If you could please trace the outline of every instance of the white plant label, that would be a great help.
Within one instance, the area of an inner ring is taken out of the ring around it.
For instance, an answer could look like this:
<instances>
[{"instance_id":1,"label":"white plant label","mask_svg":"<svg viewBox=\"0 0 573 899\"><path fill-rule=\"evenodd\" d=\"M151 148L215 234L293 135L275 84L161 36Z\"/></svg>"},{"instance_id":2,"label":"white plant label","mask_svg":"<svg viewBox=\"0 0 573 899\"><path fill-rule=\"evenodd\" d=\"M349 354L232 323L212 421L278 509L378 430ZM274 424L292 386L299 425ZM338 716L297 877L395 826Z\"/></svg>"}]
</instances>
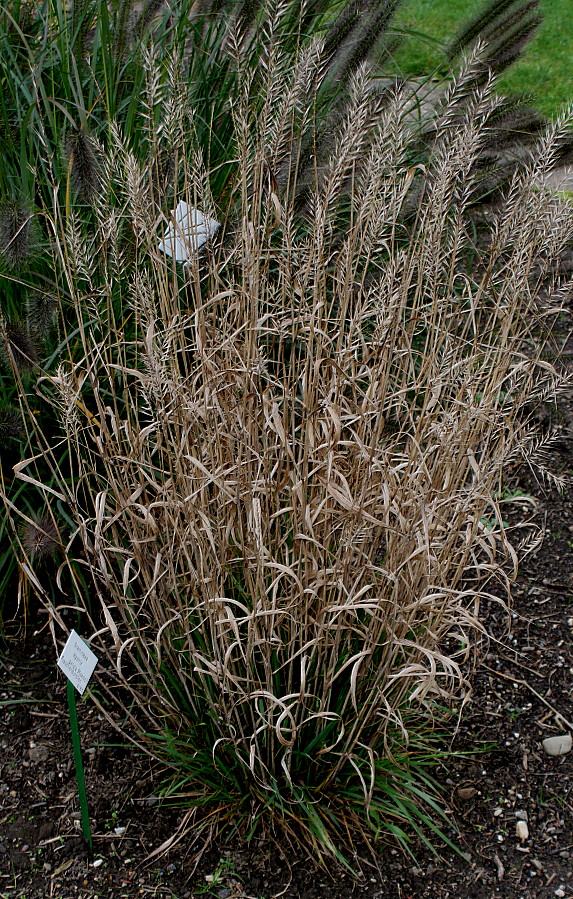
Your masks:
<instances>
[{"instance_id":1,"label":"white plant label","mask_svg":"<svg viewBox=\"0 0 573 899\"><path fill-rule=\"evenodd\" d=\"M179 262L187 262L197 255L199 249L220 228L220 223L183 201L180 201L173 213L175 222L170 223L163 239L159 243L159 250L173 257Z\"/></svg>"},{"instance_id":2,"label":"white plant label","mask_svg":"<svg viewBox=\"0 0 573 899\"><path fill-rule=\"evenodd\" d=\"M79 692L83 695L98 661L96 656L76 632L72 630L57 663L60 668Z\"/></svg>"}]
</instances>

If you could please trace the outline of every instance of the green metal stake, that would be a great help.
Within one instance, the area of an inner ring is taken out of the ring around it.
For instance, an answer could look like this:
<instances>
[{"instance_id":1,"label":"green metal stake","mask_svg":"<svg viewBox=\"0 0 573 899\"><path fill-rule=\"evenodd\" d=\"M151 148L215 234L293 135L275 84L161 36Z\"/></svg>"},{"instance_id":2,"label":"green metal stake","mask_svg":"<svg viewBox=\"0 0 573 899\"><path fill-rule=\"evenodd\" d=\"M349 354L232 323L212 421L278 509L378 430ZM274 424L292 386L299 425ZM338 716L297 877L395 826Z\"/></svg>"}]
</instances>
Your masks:
<instances>
[{"instance_id":1,"label":"green metal stake","mask_svg":"<svg viewBox=\"0 0 573 899\"><path fill-rule=\"evenodd\" d=\"M93 849L92 838L82 757L81 752L81 746L74 686L71 680L67 679L67 695L70 723L78 789L81 813L82 827L83 834L89 846L90 852Z\"/></svg>"}]
</instances>

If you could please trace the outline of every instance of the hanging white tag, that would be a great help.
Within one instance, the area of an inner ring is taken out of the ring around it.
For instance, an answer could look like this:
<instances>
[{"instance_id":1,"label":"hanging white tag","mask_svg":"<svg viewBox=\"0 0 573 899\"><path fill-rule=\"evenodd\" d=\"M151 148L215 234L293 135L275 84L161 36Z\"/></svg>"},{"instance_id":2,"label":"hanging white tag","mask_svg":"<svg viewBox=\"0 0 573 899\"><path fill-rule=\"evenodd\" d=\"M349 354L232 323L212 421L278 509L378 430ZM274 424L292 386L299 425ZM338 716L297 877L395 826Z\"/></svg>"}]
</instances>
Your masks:
<instances>
[{"instance_id":1,"label":"hanging white tag","mask_svg":"<svg viewBox=\"0 0 573 899\"><path fill-rule=\"evenodd\" d=\"M96 656L76 632L72 630L57 663L59 667L73 684L80 694L84 693L98 661Z\"/></svg>"},{"instance_id":2,"label":"hanging white tag","mask_svg":"<svg viewBox=\"0 0 573 899\"><path fill-rule=\"evenodd\" d=\"M197 255L199 249L208 239L214 235L220 226L219 222L205 215L197 209L181 200L174 211L175 220L168 227L163 239L159 243L159 250L173 257L179 262L185 262Z\"/></svg>"}]
</instances>

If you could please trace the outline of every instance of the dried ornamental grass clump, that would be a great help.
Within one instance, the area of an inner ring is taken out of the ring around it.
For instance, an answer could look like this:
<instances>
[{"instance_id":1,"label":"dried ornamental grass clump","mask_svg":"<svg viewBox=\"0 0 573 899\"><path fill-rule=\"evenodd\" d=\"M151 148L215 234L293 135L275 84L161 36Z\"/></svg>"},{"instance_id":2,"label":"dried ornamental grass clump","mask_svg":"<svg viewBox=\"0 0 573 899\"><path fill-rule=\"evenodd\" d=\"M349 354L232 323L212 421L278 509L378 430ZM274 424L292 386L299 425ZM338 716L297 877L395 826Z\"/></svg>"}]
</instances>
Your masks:
<instances>
[{"instance_id":1,"label":"dried ornamental grass clump","mask_svg":"<svg viewBox=\"0 0 573 899\"><path fill-rule=\"evenodd\" d=\"M230 104L238 144L233 177L216 203L199 153L181 161L175 199L223 226L181 264L161 249L174 208L156 211L152 173L140 165L114 125L105 174L114 189L96 202L97 232L55 211L56 265L78 318L77 340L54 376L42 376L37 391L58 417L70 462L56 464L57 450L41 437L55 477L45 490L32 458L17 471L35 483L48 505L57 500L76 524L67 549L68 570L85 611L84 629L97 653L108 656L122 693L102 673L101 686L113 702L132 693L117 720L129 737L172 767L171 796L198 808L215 802L214 830L232 821L252 834L261 823L332 854L355 831L394 834L407 845L410 831L437 833L437 808L419 749L423 736L468 694L467 667L479 628L479 598L504 559L514 559L495 498L505 465L527 451L532 436L526 409L559 387L559 378L534 347L539 291L573 232L572 206L545 190L545 179L571 123L566 119L547 132L530 164L517 173L481 250L467 221L475 186L470 174L497 103L487 76L478 91L467 91L481 62L470 58L435 115L436 142L425 165L411 165L412 128L401 92L374 93L366 66L352 80L349 106L338 125L332 150L309 177L301 162L312 135L312 103L323 77L323 47L315 42L293 63L270 38L254 96L240 63ZM91 575L93 596L89 602L78 570ZM128 261L122 240L127 227L133 241ZM57 607L50 604L51 621L64 626Z\"/></svg>"}]
</instances>

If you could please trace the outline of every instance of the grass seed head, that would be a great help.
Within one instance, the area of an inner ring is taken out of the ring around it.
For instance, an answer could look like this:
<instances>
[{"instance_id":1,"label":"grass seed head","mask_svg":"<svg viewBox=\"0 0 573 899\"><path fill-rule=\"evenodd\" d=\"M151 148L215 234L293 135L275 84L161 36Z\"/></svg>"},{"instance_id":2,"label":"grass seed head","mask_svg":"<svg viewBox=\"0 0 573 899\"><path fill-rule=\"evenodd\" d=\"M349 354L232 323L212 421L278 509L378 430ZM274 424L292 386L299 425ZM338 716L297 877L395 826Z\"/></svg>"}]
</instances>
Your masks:
<instances>
[{"instance_id":1,"label":"grass seed head","mask_svg":"<svg viewBox=\"0 0 573 899\"><path fill-rule=\"evenodd\" d=\"M46 512L35 517L32 521L25 524L22 531L22 543L27 556L33 561L44 561L54 557L61 544L58 529L50 514Z\"/></svg>"},{"instance_id":2,"label":"grass seed head","mask_svg":"<svg viewBox=\"0 0 573 899\"><path fill-rule=\"evenodd\" d=\"M95 197L99 190L101 181L100 174L100 164L97 147L92 137L82 128L68 135L65 148L73 188L80 199L89 202Z\"/></svg>"},{"instance_id":3,"label":"grass seed head","mask_svg":"<svg viewBox=\"0 0 573 899\"><path fill-rule=\"evenodd\" d=\"M38 363L38 349L36 339L25 323L20 320L4 320L3 325L3 340L2 353L9 367L14 366L21 374L30 372Z\"/></svg>"},{"instance_id":4,"label":"grass seed head","mask_svg":"<svg viewBox=\"0 0 573 899\"><path fill-rule=\"evenodd\" d=\"M28 264L34 252L36 242L32 215L26 203L20 199L12 199L5 203L0 210L0 255L7 266L12 269L21 268Z\"/></svg>"},{"instance_id":5,"label":"grass seed head","mask_svg":"<svg viewBox=\"0 0 573 899\"><path fill-rule=\"evenodd\" d=\"M5 405L0 408L0 449L7 448L14 442L23 438L25 432L22 417L19 409L9 405Z\"/></svg>"},{"instance_id":6,"label":"grass seed head","mask_svg":"<svg viewBox=\"0 0 573 899\"><path fill-rule=\"evenodd\" d=\"M164 5L164 0L146 0L134 22L131 29L133 35L139 38L143 37L155 17Z\"/></svg>"},{"instance_id":7,"label":"grass seed head","mask_svg":"<svg viewBox=\"0 0 573 899\"><path fill-rule=\"evenodd\" d=\"M52 294L39 291L34 291L28 299L28 319L32 333L41 340L47 337L54 324L58 303L57 297Z\"/></svg>"}]
</instances>

